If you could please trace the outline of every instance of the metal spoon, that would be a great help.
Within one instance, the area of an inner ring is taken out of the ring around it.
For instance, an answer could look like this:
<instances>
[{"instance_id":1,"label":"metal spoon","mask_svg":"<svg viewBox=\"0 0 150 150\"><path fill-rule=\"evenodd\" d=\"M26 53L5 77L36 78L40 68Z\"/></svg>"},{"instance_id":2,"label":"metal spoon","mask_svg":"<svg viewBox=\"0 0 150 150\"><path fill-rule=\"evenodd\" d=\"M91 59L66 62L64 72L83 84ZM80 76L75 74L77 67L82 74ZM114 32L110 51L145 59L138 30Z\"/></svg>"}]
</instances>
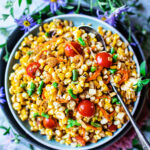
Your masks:
<instances>
[{"instance_id":1,"label":"metal spoon","mask_svg":"<svg viewBox=\"0 0 150 150\"><path fill-rule=\"evenodd\" d=\"M144 150L150 150L150 145L146 138L145 137L140 130L136 123L127 107L122 98L116 87L110 82L111 85L113 89L117 94L117 96L121 103L129 118L131 123L132 123L132 125L134 128L137 135L142 146ZM96 36L97 40L102 42L104 48L106 51L106 45L102 36L95 30L91 27L89 26L80 26L79 29L81 29L85 30L86 33L94 33Z\"/></svg>"}]
</instances>

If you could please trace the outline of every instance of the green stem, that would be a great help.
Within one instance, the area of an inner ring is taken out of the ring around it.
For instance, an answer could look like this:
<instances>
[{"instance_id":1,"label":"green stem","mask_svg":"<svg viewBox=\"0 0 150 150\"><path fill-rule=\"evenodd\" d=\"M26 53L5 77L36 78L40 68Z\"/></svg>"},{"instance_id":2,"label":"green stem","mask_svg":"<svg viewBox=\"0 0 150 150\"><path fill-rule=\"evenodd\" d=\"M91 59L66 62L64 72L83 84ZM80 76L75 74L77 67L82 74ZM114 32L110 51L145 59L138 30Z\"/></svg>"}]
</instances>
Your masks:
<instances>
[{"instance_id":1,"label":"green stem","mask_svg":"<svg viewBox=\"0 0 150 150\"><path fill-rule=\"evenodd\" d=\"M93 13L93 0L90 0L90 11L92 15Z\"/></svg>"},{"instance_id":2,"label":"green stem","mask_svg":"<svg viewBox=\"0 0 150 150\"><path fill-rule=\"evenodd\" d=\"M78 0L78 4L77 8L75 12L78 14L80 9L81 0Z\"/></svg>"},{"instance_id":3,"label":"green stem","mask_svg":"<svg viewBox=\"0 0 150 150\"><path fill-rule=\"evenodd\" d=\"M112 4L111 0L108 0L109 5L111 9L111 11L115 9L114 8Z\"/></svg>"},{"instance_id":4,"label":"green stem","mask_svg":"<svg viewBox=\"0 0 150 150\"><path fill-rule=\"evenodd\" d=\"M97 0L97 3L100 8L104 13L105 11L105 10L99 1L100 0Z\"/></svg>"}]
</instances>

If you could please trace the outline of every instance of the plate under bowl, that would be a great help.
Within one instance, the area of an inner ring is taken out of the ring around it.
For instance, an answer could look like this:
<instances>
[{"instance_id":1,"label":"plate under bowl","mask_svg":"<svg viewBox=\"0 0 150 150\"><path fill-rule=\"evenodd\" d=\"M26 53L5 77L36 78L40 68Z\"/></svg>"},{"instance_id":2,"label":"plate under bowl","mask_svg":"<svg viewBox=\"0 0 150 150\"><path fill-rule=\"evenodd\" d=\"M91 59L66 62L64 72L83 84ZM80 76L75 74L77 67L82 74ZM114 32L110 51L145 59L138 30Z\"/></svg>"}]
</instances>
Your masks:
<instances>
[{"instance_id":1,"label":"plate under bowl","mask_svg":"<svg viewBox=\"0 0 150 150\"><path fill-rule=\"evenodd\" d=\"M37 141L41 143L46 146L56 149L66 149L64 150L71 149L76 149L85 150L94 148L102 145L108 142L113 139L126 127L129 122L128 122L122 126L123 127L119 129L115 132L114 132L113 136L103 138L96 143L93 143L83 147L77 148L73 148L70 146L66 146L68 145L61 144L55 141L51 141L47 140L46 136L42 136L39 132L35 133L30 131L30 127L27 121L23 122L22 122L18 116L16 111L12 108L12 104L10 99L11 95L10 96L9 89L10 85L9 78L10 73L13 72L12 67L17 61L14 58L15 51L17 50L21 42L23 41L24 37L25 37L32 33L32 34L36 35L38 32L38 27L40 26L36 25L38 26L34 26L30 32L26 33L17 43L14 48L9 58L9 60L7 64L5 75L5 91L7 99L8 104L11 111L15 119L24 131L30 136ZM76 26L80 26L82 22L86 24L91 23L93 28L97 30L98 26L102 26L103 28L107 30L111 30L113 33L117 33L121 38L124 42L128 42L127 41L123 35L118 31L114 28L106 23L93 17L86 16L86 15L69 14L67 15L63 15L52 17L48 19L45 20L44 23L49 22L56 18L64 20L72 20L75 27ZM134 57L133 58L136 63L137 67L137 71L139 74L139 64L136 56L131 46L129 46L128 49L134 53ZM132 112L132 114L134 114L139 102L140 97L140 93L138 93L137 99L135 103L134 104L134 108Z\"/></svg>"}]
</instances>

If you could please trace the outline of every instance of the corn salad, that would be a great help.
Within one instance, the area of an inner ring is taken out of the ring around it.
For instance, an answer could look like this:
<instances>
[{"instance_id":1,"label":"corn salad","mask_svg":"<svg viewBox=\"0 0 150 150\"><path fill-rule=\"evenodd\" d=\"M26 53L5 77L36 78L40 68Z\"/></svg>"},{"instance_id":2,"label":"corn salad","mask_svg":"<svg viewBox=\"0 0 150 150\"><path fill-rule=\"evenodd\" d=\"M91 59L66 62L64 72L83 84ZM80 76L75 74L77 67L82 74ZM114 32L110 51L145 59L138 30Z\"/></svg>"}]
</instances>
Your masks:
<instances>
[{"instance_id":1,"label":"corn salad","mask_svg":"<svg viewBox=\"0 0 150 150\"><path fill-rule=\"evenodd\" d=\"M58 142L75 147L79 146L83 146L91 142L94 143L107 136L112 136L115 131L120 128L128 119L115 93L109 83L111 81L118 89L121 94L124 101L131 112L133 108L133 104L136 100L136 94L133 86L137 81L139 77L136 70L136 65L133 59L133 53L128 50L128 44L123 42L118 35L99 27L98 31L104 38L106 45L106 50L105 52L101 42L97 41L96 36L92 33L87 33L83 30L75 27L71 21L56 19L39 27L39 32L36 36L31 34L25 37L15 55L15 59L19 60L19 63L14 64L13 68L14 72L11 73L9 79L11 83L10 91L12 104L13 108L18 112L18 115L22 121L28 120L32 132L40 132L41 135L46 135L48 140L54 139Z\"/></svg>"}]
</instances>

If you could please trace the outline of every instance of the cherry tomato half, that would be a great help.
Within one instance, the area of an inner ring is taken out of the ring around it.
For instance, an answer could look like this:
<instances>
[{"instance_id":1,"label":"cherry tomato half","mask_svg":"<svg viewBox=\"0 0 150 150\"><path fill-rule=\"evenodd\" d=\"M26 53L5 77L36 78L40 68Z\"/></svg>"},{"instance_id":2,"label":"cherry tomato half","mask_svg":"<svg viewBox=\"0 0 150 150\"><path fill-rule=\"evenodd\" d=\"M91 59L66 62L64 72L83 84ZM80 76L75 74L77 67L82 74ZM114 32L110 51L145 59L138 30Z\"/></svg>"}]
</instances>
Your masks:
<instances>
[{"instance_id":1,"label":"cherry tomato half","mask_svg":"<svg viewBox=\"0 0 150 150\"><path fill-rule=\"evenodd\" d=\"M43 120L43 124L45 128L52 128L56 127L56 121L54 119L48 118L50 119L44 118Z\"/></svg>"},{"instance_id":2,"label":"cherry tomato half","mask_svg":"<svg viewBox=\"0 0 150 150\"><path fill-rule=\"evenodd\" d=\"M108 130L113 131L117 130L117 126L112 124L113 125L109 125L108 128Z\"/></svg>"},{"instance_id":3,"label":"cherry tomato half","mask_svg":"<svg viewBox=\"0 0 150 150\"><path fill-rule=\"evenodd\" d=\"M86 142L83 138L84 137L78 136L75 137L75 138L78 144L82 144L80 145L85 146Z\"/></svg>"},{"instance_id":4,"label":"cherry tomato half","mask_svg":"<svg viewBox=\"0 0 150 150\"><path fill-rule=\"evenodd\" d=\"M26 69L27 74L31 77L34 78L35 78L35 74L37 70L38 68L39 70L40 64L38 62L34 62L30 64L29 64Z\"/></svg>"},{"instance_id":5,"label":"cherry tomato half","mask_svg":"<svg viewBox=\"0 0 150 150\"><path fill-rule=\"evenodd\" d=\"M78 52L80 55L82 53L82 49L80 45L81 44L79 44L76 42L71 42L70 44L66 44L65 48L65 52L66 56L70 56L73 57L78 54L73 50L74 49L70 46L72 45Z\"/></svg>"},{"instance_id":6,"label":"cherry tomato half","mask_svg":"<svg viewBox=\"0 0 150 150\"><path fill-rule=\"evenodd\" d=\"M102 53L98 53L96 56L96 58L97 64L103 67L109 68L112 64L112 55L106 52L100 52Z\"/></svg>"},{"instance_id":7,"label":"cherry tomato half","mask_svg":"<svg viewBox=\"0 0 150 150\"><path fill-rule=\"evenodd\" d=\"M85 117L89 117L93 116L95 112L95 108L94 103L90 102L92 101L86 100L82 100L79 104L77 110L78 108L78 111L81 115Z\"/></svg>"}]
</instances>

